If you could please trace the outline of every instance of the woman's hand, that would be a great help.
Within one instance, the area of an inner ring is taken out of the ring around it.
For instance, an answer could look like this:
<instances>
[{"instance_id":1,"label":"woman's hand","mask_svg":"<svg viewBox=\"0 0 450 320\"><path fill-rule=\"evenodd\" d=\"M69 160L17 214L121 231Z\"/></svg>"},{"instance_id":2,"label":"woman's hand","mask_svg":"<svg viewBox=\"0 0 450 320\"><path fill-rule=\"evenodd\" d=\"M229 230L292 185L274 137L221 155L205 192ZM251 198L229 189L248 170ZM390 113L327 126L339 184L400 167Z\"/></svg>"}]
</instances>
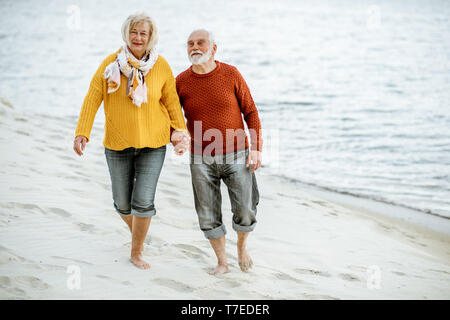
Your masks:
<instances>
[{"instance_id":1,"label":"woman's hand","mask_svg":"<svg viewBox=\"0 0 450 320\"><path fill-rule=\"evenodd\" d=\"M84 155L83 154L83 152L82 152L85 148L87 142L87 138L83 136L77 136L74 141L74 145L73 148L76 153L80 156Z\"/></svg>"},{"instance_id":2,"label":"woman's hand","mask_svg":"<svg viewBox=\"0 0 450 320\"><path fill-rule=\"evenodd\" d=\"M176 130L172 133L171 140L171 141L174 146L174 150L177 155L182 155L188 149L190 141L190 137L188 133L185 131Z\"/></svg>"}]
</instances>

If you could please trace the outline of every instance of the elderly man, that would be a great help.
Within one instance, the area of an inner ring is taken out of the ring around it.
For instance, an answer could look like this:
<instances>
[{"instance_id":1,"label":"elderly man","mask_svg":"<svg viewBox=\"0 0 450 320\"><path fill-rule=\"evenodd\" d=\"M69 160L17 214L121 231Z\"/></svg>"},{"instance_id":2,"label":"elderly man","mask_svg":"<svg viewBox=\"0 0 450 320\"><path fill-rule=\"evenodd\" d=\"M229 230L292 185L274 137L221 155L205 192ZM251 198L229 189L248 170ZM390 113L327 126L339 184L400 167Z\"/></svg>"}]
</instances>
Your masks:
<instances>
[{"instance_id":1,"label":"elderly man","mask_svg":"<svg viewBox=\"0 0 450 320\"><path fill-rule=\"evenodd\" d=\"M259 201L259 195L254 172L260 167L262 143L260 119L249 89L244 79L235 67L213 59L218 48L211 33L206 30L200 29L192 32L187 41L187 53L192 66L177 76L176 80L177 90L187 121L187 125L191 138L191 162L190 166L195 203L200 227L205 236L209 240L218 260L218 266L210 273L214 275L229 272L225 247L226 228L222 221L220 183L222 179L227 186L233 214L233 228L237 233L237 246L239 266L245 273L254 265L246 247L247 237L256 225L256 207ZM242 118L243 114L250 133L251 145L250 149Z\"/></svg>"}]
</instances>

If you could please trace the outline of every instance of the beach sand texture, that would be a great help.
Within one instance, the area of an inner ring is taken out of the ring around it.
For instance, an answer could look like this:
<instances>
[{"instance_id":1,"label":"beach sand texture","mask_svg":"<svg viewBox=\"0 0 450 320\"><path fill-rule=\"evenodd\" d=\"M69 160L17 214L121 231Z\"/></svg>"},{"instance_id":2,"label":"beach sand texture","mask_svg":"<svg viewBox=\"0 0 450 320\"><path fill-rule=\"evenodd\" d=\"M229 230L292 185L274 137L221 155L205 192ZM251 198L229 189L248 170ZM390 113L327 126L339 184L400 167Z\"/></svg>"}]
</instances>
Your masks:
<instances>
[{"instance_id":1,"label":"beach sand texture","mask_svg":"<svg viewBox=\"0 0 450 320\"><path fill-rule=\"evenodd\" d=\"M139 270L129 262L130 246L130 232L113 208L110 179L102 145L103 126L95 122L84 156L80 157L73 152L73 135L77 119L46 116L28 117L4 103L0 103L0 299L450 299L450 235L432 231L424 227L409 225L398 220L347 207L315 197L294 185L264 173L264 167L257 174L261 197L258 209L258 225L249 238L249 250L255 264L250 272L242 273L237 265L236 235L231 226L231 211L228 195L223 187L223 213L227 231L227 247L231 273L215 277L207 274L216 264L214 253L199 228L195 211L188 165L174 160L169 147L156 195L157 215L153 218L145 244L144 255L152 265L150 270ZM73 270L79 270L79 289L73 287ZM96 117L103 117L102 107Z\"/></svg>"}]
</instances>

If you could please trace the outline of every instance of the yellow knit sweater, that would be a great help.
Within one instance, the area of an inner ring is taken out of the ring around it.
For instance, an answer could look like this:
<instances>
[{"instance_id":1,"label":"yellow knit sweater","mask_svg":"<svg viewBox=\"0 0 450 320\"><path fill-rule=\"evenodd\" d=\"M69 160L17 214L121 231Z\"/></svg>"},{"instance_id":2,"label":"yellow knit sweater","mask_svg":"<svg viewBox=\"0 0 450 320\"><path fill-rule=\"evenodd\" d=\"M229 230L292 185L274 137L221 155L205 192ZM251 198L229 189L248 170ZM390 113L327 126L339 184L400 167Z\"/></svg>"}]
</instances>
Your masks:
<instances>
[{"instance_id":1,"label":"yellow knit sweater","mask_svg":"<svg viewBox=\"0 0 450 320\"><path fill-rule=\"evenodd\" d=\"M155 64L145 77L148 93L147 103L142 103L140 108L133 104L131 99L126 96L127 78L122 74L119 89L113 93L107 94L107 83L103 76L106 67L116 59L117 52L108 56L101 64L92 78L88 92L83 103L74 137L81 135L86 137L88 141L94 120L99 107L103 100L105 117L105 132L103 144L106 148L114 150L122 150L129 147L142 148L147 147L156 148L168 144L170 140L170 128L181 130L187 130L176 90L176 83L170 67L166 60L160 55Z\"/></svg>"}]
</instances>

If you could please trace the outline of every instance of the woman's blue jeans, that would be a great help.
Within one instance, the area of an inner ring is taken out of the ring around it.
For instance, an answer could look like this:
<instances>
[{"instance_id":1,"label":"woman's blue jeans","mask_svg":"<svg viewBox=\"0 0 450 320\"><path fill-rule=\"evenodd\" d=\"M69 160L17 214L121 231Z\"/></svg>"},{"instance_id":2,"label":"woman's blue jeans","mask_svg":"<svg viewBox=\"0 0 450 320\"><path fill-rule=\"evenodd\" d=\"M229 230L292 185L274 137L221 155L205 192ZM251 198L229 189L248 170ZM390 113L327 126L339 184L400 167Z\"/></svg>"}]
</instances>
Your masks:
<instances>
[{"instance_id":1,"label":"woman's blue jeans","mask_svg":"<svg viewBox=\"0 0 450 320\"><path fill-rule=\"evenodd\" d=\"M153 217L156 213L154 203L157 184L164 161L166 152L166 145L159 148L136 148L132 147L118 151L105 148L105 154L110 174L112 186L112 195L115 209L120 215L125 216L132 215L143 218Z\"/></svg>"}]
</instances>

